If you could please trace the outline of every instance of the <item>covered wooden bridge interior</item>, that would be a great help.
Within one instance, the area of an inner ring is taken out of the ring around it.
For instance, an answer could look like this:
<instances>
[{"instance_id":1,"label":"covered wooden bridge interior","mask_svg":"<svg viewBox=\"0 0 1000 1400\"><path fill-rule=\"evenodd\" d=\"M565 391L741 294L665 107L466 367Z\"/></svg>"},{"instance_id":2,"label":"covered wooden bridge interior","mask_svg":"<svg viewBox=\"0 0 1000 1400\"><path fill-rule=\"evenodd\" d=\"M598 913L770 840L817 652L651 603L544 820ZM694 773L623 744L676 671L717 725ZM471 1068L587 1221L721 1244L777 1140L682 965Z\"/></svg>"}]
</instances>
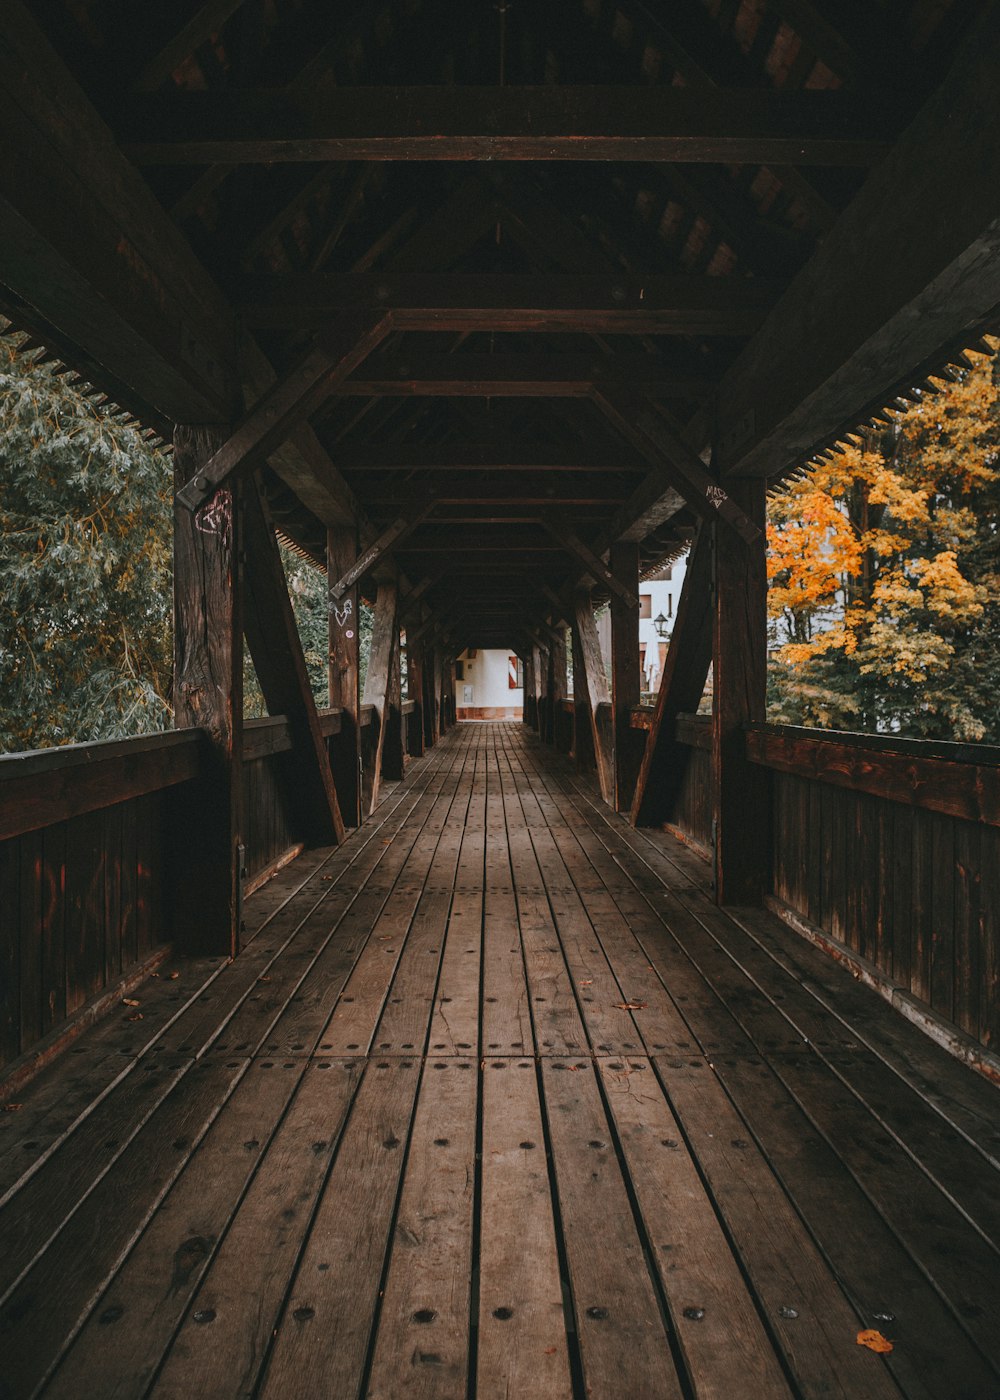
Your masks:
<instances>
[{"instance_id":1,"label":"covered wooden bridge interior","mask_svg":"<svg viewBox=\"0 0 1000 1400\"><path fill-rule=\"evenodd\" d=\"M362 0L146 0L5 0L0 17L0 311L38 348L172 446L175 480L175 731L0 760L0 1396L533 1397L916 1397L961 1400L1000 1396L999 751L767 725L764 504L767 488L944 377L997 321L1000 291L1000 9L958 0ZM465 647L508 648L525 664L525 724L455 725L453 660ZM327 572L330 603L329 705L314 703L278 552L279 536ZM655 708L639 704L638 581L689 548L685 585ZM242 720L245 641L271 717ZM376 609L368 673L359 686L360 600ZM609 681L593 616L607 602L613 631ZM712 714L696 714L712 669Z\"/></svg>"}]
</instances>

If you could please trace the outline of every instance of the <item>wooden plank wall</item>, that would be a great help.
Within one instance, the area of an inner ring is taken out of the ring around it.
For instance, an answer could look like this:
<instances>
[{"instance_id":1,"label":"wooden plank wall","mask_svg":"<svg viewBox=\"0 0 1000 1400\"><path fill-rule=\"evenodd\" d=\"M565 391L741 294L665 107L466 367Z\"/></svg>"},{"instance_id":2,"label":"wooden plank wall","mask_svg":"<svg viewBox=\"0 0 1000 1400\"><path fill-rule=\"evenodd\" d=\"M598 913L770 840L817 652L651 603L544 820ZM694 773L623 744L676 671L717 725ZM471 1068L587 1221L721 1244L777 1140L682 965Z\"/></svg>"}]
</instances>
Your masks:
<instances>
[{"instance_id":1,"label":"wooden plank wall","mask_svg":"<svg viewBox=\"0 0 1000 1400\"><path fill-rule=\"evenodd\" d=\"M139 968L172 936L164 875L168 862L169 814L174 788L147 793L0 841L0 1069L53 1033L90 1001Z\"/></svg>"},{"instance_id":2,"label":"wooden plank wall","mask_svg":"<svg viewBox=\"0 0 1000 1400\"><path fill-rule=\"evenodd\" d=\"M712 776L711 721L709 716L681 715L676 722L677 741L687 747L687 758L676 795L674 809L667 826L705 857L710 858L713 844L712 821Z\"/></svg>"},{"instance_id":3,"label":"wooden plank wall","mask_svg":"<svg viewBox=\"0 0 1000 1400\"><path fill-rule=\"evenodd\" d=\"M1000 1049L1000 828L840 787L823 781L774 770L771 775L773 820L773 887L775 898L837 942L862 957L942 1017L988 1048Z\"/></svg>"}]
</instances>

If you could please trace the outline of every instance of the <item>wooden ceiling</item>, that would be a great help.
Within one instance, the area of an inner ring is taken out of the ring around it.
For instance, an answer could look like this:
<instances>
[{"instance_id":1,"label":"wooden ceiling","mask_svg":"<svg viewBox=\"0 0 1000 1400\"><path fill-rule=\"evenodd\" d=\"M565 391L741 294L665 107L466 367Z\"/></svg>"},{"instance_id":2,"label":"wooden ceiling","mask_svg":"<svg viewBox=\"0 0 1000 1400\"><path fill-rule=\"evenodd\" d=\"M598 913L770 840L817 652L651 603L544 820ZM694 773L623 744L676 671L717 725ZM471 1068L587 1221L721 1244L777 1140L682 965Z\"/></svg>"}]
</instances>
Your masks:
<instances>
[{"instance_id":1,"label":"wooden ceiling","mask_svg":"<svg viewBox=\"0 0 1000 1400\"><path fill-rule=\"evenodd\" d=\"M151 225L139 177L172 227L155 232L159 247L185 242L215 287L182 291L193 311L173 378L141 373L93 328L64 323L0 266L0 303L17 322L47 337L74 366L164 429L170 417L215 418L225 397L224 337L236 337L238 375L248 406L333 334L383 316L369 352L329 380L308 417L270 450L266 480L279 528L320 561L327 527L356 512L368 542L399 521L394 558L432 607L456 611L463 644L512 645L521 620L545 617L619 537L638 541L645 570L681 550L716 497L705 463L713 431L720 462L751 440L770 475L756 394L741 404L740 370L770 333L781 335L784 291L813 265L845 210L873 194L864 184L944 78L968 27L991 7L962 0L376 0L33 0L25 6L81 89L57 116L79 126L84 99L103 120L137 184L119 192L136 228ZM134 258L131 272L150 286L163 276ZM80 173L96 157L80 136ZM180 284L153 289L162 307Z\"/></svg>"}]
</instances>

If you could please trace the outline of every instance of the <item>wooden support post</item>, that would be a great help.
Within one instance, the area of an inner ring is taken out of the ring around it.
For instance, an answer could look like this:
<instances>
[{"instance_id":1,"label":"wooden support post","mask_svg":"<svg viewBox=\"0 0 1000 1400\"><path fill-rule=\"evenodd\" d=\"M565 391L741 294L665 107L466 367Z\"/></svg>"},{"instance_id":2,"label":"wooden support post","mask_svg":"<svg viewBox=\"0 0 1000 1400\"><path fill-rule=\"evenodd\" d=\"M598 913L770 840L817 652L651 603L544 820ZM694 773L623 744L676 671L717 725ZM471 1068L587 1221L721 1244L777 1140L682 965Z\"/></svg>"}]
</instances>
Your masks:
<instances>
[{"instance_id":1,"label":"wooden support post","mask_svg":"<svg viewBox=\"0 0 1000 1400\"><path fill-rule=\"evenodd\" d=\"M632 607L625 605L620 593L612 593L610 600L612 657L611 670L614 741L613 768L614 787L613 804L618 812L630 810L643 751L644 736L631 728L631 711L640 701L639 646L639 615ZM609 562L611 570L631 595L637 595L639 576L639 545L634 542L619 541L611 546Z\"/></svg>"},{"instance_id":2,"label":"wooden support post","mask_svg":"<svg viewBox=\"0 0 1000 1400\"><path fill-rule=\"evenodd\" d=\"M711 659L712 637L713 549L711 527L703 526L690 554L659 688L654 716L641 763L630 818L633 825L660 826L672 818L690 750L676 740L675 727L679 714L696 712L703 693Z\"/></svg>"},{"instance_id":3,"label":"wooden support post","mask_svg":"<svg viewBox=\"0 0 1000 1400\"><path fill-rule=\"evenodd\" d=\"M425 741L424 710L424 679L423 650L419 645L411 647L408 640L407 647L407 699L413 702L414 707L408 718L407 733L407 752L412 757L420 757L424 755Z\"/></svg>"},{"instance_id":4,"label":"wooden support post","mask_svg":"<svg viewBox=\"0 0 1000 1400\"><path fill-rule=\"evenodd\" d=\"M544 696L546 687L547 663L546 647L537 645L532 648L532 653L535 711L535 727L541 738L543 732L544 722Z\"/></svg>"},{"instance_id":5,"label":"wooden support post","mask_svg":"<svg viewBox=\"0 0 1000 1400\"><path fill-rule=\"evenodd\" d=\"M379 582L376 604L371 650L365 684L363 704L375 706L379 727L372 777L370 811L376 807L382 775L390 778L402 776L400 718L397 598L397 587L394 579Z\"/></svg>"},{"instance_id":6,"label":"wooden support post","mask_svg":"<svg viewBox=\"0 0 1000 1400\"><path fill-rule=\"evenodd\" d=\"M588 735L602 795L606 802L613 802L613 769L611 750L613 742L610 720L611 697L599 641L589 592L581 591L576 594L574 602L574 694L576 705L576 731L577 765L581 765L583 735ZM605 725L598 711L604 705L609 723Z\"/></svg>"},{"instance_id":7,"label":"wooden support post","mask_svg":"<svg viewBox=\"0 0 1000 1400\"><path fill-rule=\"evenodd\" d=\"M301 823L301 836L311 846L342 842L344 829L328 758L273 526L256 482L252 477L246 484L244 493L245 583L244 630L269 714L287 716L292 744L290 767L293 776L296 819Z\"/></svg>"},{"instance_id":8,"label":"wooden support post","mask_svg":"<svg viewBox=\"0 0 1000 1400\"><path fill-rule=\"evenodd\" d=\"M534 661L535 650L531 645L524 644L521 658L523 681L522 721L525 725L537 728L537 718Z\"/></svg>"},{"instance_id":9,"label":"wooden support post","mask_svg":"<svg viewBox=\"0 0 1000 1400\"><path fill-rule=\"evenodd\" d=\"M174 726L199 726L208 738L204 774L190 800L181 797L175 817L174 921L176 941L187 950L234 956L239 948L242 894L241 845L242 698L241 538L240 486L235 482L195 512L174 504ZM174 497L200 470L226 438L226 429L177 425L174 435Z\"/></svg>"},{"instance_id":10,"label":"wooden support post","mask_svg":"<svg viewBox=\"0 0 1000 1400\"><path fill-rule=\"evenodd\" d=\"M560 751L568 752L570 745L566 741L567 719L563 706L568 690L567 667L566 628L555 628L557 636L549 653L549 702L551 714L551 725L549 742Z\"/></svg>"},{"instance_id":11,"label":"wooden support post","mask_svg":"<svg viewBox=\"0 0 1000 1400\"><path fill-rule=\"evenodd\" d=\"M443 690L442 658L438 645L432 645L430 649L430 690L432 721L432 742L436 744L445 732L442 710Z\"/></svg>"},{"instance_id":12,"label":"wooden support post","mask_svg":"<svg viewBox=\"0 0 1000 1400\"><path fill-rule=\"evenodd\" d=\"M434 676L434 664L433 651L425 644L420 645L421 700L422 708L424 750L431 748L437 740L437 721L435 715Z\"/></svg>"},{"instance_id":13,"label":"wooden support post","mask_svg":"<svg viewBox=\"0 0 1000 1400\"><path fill-rule=\"evenodd\" d=\"M715 587L713 640L713 820L715 836L715 891L718 904L760 903L767 887L769 852L768 790L765 770L746 759L746 725L766 720L766 600L765 481L760 478L733 481L730 488L748 517L761 528L759 537L750 542L720 521L715 527Z\"/></svg>"},{"instance_id":14,"label":"wooden support post","mask_svg":"<svg viewBox=\"0 0 1000 1400\"><path fill-rule=\"evenodd\" d=\"M331 740L330 755L334 781L344 822L348 826L356 827L362 822L360 696L360 599L356 584L338 598L329 596L329 667L328 671L329 705L341 709L341 732ZM357 557L357 532L355 526L330 528L327 538L328 580L335 580L345 574Z\"/></svg>"}]
</instances>

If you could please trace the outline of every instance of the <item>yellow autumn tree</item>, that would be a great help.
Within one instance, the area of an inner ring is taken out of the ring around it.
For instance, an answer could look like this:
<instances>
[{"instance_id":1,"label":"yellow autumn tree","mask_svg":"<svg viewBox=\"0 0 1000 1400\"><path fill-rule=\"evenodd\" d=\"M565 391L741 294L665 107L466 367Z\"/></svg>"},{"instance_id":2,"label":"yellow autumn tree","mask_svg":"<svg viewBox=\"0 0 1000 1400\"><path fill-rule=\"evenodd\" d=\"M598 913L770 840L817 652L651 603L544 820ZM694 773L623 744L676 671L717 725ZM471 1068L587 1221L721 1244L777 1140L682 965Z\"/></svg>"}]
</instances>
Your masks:
<instances>
[{"instance_id":1,"label":"yellow autumn tree","mask_svg":"<svg viewBox=\"0 0 1000 1400\"><path fill-rule=\"evenodd\" d=\"M769 525L769 608L772 624L771 715L780 721L964 739L1000 738L1000 619L998 615L1000 492L1000 396L996 355L969 353L969 368L903 413L889 412L886 425L853 436L845 451L785 487L771 499Z\"/></svg>"}]
</instances>

